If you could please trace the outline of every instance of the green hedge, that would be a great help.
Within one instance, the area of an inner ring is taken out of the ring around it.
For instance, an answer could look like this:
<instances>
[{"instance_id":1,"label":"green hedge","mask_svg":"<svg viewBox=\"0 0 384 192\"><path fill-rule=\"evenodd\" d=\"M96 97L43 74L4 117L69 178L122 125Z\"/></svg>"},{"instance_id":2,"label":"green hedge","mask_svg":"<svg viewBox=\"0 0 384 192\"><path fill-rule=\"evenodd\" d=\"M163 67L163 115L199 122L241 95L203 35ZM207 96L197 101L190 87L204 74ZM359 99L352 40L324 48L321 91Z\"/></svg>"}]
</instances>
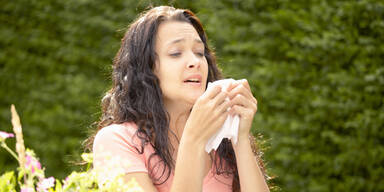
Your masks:
<instances>
[{"instance_id":1,"label":"green hedge","mask_svg":"<svg viewBox=\"0 0 384 192\"><path fill-rule=\"evenodd\" d=\"M114 6L102 1L19 1L5 1L1 7L1 25L0 36L0 44L4 49L0 53L0 75L1 87L0 91L1 123L2 130L10 130L10 117L9 108L11 103L15 104L20 113L24 127L26 145L34 149L46 167L48 175L62 177L68 174L81 153L81 142L86 138L87 128L99 117L99 100L109 84L108 80L111 61L119 47L120 29L124 29L134 14L132 9L129 13L126 8L135 1L128 1L120 2ZM10 159L0 156L0 171L4 166L9 169Z\"/></svg>"},{"instance_id":2,"label":"green hedge","mask_svg":"<svg viewBox=\"0 0 384 192\"><path fill-rule=\"evenodd\" d=\"M264 1L230 1L219 4L213 4L204 10L204 14L211 14L210 10L217 10L213 17L207 16L208 28L211 36L216 44L226 74L240 78L245 77L251 81L253 90L259 102L259 111L255 121L254 131L264 133L270 146L266 153L266 158L271 172L277 176L275 183L285 191L384 191L384 185L381 181L384 176L384 130L384 64L384 2L373 1Z\"/></svg>"},{"instance_id":3,"label":"green hedge","mask_svg":"<svg viewBox=\"0 0 384 192\"><path fill-rule=\"evenodd\" d=\"M276 176L274 183L284 191L384 191L384 185L381 181L384 176L384 130L384 64L384 4L380 1L367 0L353 1L329 1L244 0L208 1L198 0L193 2L183 1L170 1L177 7L189 8L198 14L206 28L211 44L215 47L223 72L229 77L248 79L259 104L259 110L256 116L253 130L254 134L263 133L268 148L265 153L269 173ZM81 149L81 141L85 139L88 128L100 115L98 103L104 91L108 89L110 65L128 23L151 2L147 1L62 1L17 1L2 2L0 18L0 88L0 129L10 131L9 105L15 103L21 115L27 145L34 149L47 169L47 175L63 176L72 170L74 166L70 162L78 159ZM0 170L9 169L17 165L0 150ZM155 1L154 5L167 4L167 1Z\"/></svg>"}]
</instances>

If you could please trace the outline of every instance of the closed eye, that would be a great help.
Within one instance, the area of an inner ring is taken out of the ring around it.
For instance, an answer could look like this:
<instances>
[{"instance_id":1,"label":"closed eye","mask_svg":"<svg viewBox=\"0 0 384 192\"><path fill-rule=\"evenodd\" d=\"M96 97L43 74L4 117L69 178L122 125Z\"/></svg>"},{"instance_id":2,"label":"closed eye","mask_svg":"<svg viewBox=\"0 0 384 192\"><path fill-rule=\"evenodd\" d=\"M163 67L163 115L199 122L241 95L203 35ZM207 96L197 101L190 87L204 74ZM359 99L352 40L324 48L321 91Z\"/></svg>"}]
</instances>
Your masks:
<instances>
[{"instance_id":1,"label":"closed eye","mask_svg":"<svg viewBox=\"0 0 384 192\"><path fill-rule=\"evenodd\" d=\"M177 52L178 53L173 53L169 55L172 57L177 57L181 55L181 53Z\"/></svg>"},{"instance_id":2,"label":"closed eye","mask_svg":"<svg viewBox=\"0 0 384 192\"><path fill-rule=\"evenodd\" d=\"M204 53L200 52L196 53L196 55L200 56L198 57L203 57L204 55Z\"/></svg>"}]
</instances>

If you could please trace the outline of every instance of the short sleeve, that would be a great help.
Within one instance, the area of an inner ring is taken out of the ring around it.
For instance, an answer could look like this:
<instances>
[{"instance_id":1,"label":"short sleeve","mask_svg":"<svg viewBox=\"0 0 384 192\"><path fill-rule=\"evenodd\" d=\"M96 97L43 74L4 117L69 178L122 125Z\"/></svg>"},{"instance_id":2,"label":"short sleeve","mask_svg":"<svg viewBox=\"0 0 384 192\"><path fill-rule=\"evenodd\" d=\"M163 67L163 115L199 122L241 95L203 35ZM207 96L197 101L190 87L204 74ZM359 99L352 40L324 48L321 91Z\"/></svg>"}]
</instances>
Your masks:
<instances>
[{"instance_id":1,"label":"short sleeve","mask_svg":"<svg viewBox=\"0 0 384 192\"><path fill-rule=\"evenodd\" d=\"M146 166L144 154L139 154L136 147L140 150L140 146L139 142L134 142L133 136L136 130L133 126L121 125L114 124L103 128L96 134L95 139L93 144L93 148L94 162L93 160L94 169L99 170L105 170L106 173L103 172L104 182L107 177L113 177L113 175L105 175L115 172L125 173L140 172L144 172L148 173Z\"/></svg>"}]
</instances>

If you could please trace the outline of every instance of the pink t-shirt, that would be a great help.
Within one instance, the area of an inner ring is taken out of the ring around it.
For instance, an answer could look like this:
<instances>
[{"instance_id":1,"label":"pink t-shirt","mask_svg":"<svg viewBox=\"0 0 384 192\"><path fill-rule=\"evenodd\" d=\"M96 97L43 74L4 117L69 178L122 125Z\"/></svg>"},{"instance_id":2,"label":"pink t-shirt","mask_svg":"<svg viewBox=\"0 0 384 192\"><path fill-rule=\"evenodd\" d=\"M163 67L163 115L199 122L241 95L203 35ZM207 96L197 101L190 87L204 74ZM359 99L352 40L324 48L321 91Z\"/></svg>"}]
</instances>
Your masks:
<instances>
[{"instance_id":1,"label":"pink t-shirt","mask_svg":"<svg viewBox=\"0 0 384 192\"><path fill-rule=\"evenodd\" d=\"M119 169L123 169L123 172L127 173L140 172L144 172L149 174L147 162L150 155L155 152L153 148L150 144L145 145L143 154L139 154L135 147L136 146L140 151L140 140L137 136L133 137L138 127L133 123L124 123L122 124L113 124L102 129L96 135L93 146L94 162L94 168L99 168L104 166L109 163L112 164L119 164ZM233 177L231 176L218 175L214 173L214 168L212 168L205 177L203 183L203 192L232 192L232 181ZM159 192L169 192L173 181L174 171L172 171L170 176L166 182L160 185L155 185L155 186ZM163 169L158 166L154 170L155 178L159 178L161 176ZM151 167L154 167L155 163L159 161L160 158L156 156L155 158L151 160ZM103 182L109 175L105 175L98 179ZM168 176L166 171L161 179L162 182ZM111 162L115 158L125 161L123 162Z\"/></svg>"}]
</instances>

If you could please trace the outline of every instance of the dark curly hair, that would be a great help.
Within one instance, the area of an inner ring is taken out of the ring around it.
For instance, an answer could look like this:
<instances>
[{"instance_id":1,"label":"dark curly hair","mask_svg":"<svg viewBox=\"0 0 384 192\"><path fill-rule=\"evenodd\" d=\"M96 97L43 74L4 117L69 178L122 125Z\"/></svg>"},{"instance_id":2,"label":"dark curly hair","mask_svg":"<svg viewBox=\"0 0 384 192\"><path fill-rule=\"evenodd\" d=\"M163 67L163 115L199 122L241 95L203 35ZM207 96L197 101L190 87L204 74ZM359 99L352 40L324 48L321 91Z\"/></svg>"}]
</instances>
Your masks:
<instances>
[{"instance_id":1,"label":"dark curly hair","mask_svg":"<svg viewBox=\"0 0 384 192\"><path fill-rule=\"evenodd\" d=\"M208 63L208 73L207 82L212 82L222 78L221 73L216 64L214 52L209 49L205 32L199 19L191 11L182 9L177 9L167 6L159 6L151 9L141 15L132 23L122 39L121 46L113 61L113 70L112 77L113 83L112 87L106 94L101 102L102 106L102 117L98 123L97 130L112 124L118 124L126 122L133 122L137 125L138 129L135 134L141 141L140 149L136 148L139 153L143 154L145 145L149 144L154 148L155 152L148 158L148 166L153 157L158 156L164 165L163 168L163 174L158 178L151 178L155 184L162 184L170 177L171 170L175 168L175 163L172 157L174 149L169 140L168 134L171 130L169 128L169 115L166 110L162 98L162 92L160 88L159 80L153 72L156 58L155 47L156 34L159 26L162 22L169 21L177 21L190 23L194 27L205 46L205 56ZM216 152L216 156L211 158L217 174L224 174L228 176L233 175L233 180L232 187L234 191L240 191L240 186L235 155L231 142L225 138ZM95 134L87 140L87 148L91 149ZM166 171L166 178L162 180L161 179ZM262 162L258 157L260 166L263 167ZM151 176L154 168L149 168Z\"/></svg>"}]
</instances>

